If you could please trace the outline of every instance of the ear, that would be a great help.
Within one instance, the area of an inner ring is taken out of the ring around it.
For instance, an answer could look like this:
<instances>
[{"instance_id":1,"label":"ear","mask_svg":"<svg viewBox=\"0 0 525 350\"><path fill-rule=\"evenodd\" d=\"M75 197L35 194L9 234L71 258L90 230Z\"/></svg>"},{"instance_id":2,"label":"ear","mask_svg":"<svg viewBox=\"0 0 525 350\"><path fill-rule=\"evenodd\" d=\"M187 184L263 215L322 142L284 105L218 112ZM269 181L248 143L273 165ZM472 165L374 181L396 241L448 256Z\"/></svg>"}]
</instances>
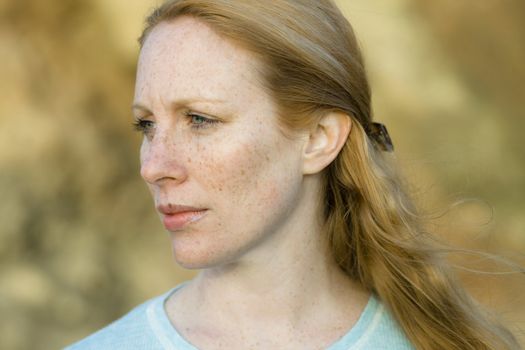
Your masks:
<instances>
[{"instance_id":1,"label":"ear","mask_svg":"<svg viewBox=\"0 0 525 350\"><path fill-rule=\"evenodd\" d=\"M350 132L352 124L350 116L342 112L337 111L333 111L324 115L319 121L311 130L309 135L309 139L305 146L303 155L304 159L303 166L303 175L319 173L335 159L344 145Z\"/></svg>"}]
</instances>

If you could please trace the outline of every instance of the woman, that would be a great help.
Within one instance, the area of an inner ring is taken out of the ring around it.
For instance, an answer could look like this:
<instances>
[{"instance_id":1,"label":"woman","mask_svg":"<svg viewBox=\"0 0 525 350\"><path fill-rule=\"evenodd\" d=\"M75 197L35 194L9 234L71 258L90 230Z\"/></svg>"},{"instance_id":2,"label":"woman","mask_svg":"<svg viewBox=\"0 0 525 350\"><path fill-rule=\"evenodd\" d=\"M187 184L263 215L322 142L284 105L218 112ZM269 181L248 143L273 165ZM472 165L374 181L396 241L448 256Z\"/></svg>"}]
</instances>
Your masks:
<instances>
[{"instance_id":1,"label":"woman","mask_svg":"<svg viewBox=\"0 0 525 350\"><path fill-rule=\"evenodd\" d=\"M361 56L351 27L331 0L276 0L272 2L244 0L176 0L167 2L153 12L142 35L134 107L137 129L145 134L141 150L141 174L151 191L160 217L170 234L174 258L185 268L202 269L195 279L145 303L111 325L75 345L71 349L504 349L519 348L511 334L482 314L457 283L424 237L421 223L393 170L389 153L393 148L385 126L372 122L370 92Z\"/></svg>"}]
</instances>

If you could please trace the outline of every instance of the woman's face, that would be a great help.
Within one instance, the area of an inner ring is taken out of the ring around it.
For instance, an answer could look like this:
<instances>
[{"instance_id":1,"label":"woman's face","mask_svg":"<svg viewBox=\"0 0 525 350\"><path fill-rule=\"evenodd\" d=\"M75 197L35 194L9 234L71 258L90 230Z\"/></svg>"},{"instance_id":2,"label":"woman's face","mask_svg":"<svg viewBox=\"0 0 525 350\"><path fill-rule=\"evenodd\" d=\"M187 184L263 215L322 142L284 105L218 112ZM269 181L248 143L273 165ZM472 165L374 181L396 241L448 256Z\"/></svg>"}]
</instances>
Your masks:
<instances>
[{"instance_id":1,"label":"woman's face","mask_svg":"<svg viewBox=\"0 0 525 350\"><path fill-rule=\"evenodd\" d=\"M175 258L181 265L191 268L209 267L238 260L254 250L264 249L265 242L294 228L297 223L290 219L302 196L302 153L307 137L303 135L292 140L281 133L277 123L276 106L260 85L257 69L259 63L250 53L239 46L218 36L202 22L188 17L181 17L174 21L162 23L155 27L146 40L139 59L134 108L138 128L145 133L141 149L141 173L153 195L156 207L166 228L171 234Z\"/></svg>"}]
</instances>

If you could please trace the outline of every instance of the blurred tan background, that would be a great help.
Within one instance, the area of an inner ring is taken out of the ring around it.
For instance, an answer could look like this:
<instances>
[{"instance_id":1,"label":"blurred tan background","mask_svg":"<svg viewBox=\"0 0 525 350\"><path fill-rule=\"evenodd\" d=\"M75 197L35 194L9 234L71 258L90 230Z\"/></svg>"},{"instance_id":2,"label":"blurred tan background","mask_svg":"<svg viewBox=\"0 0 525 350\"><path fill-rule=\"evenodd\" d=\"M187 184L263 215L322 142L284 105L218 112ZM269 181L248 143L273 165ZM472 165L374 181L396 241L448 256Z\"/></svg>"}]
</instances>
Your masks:
<instances>
[{"instance_id":1,"label":"blurred tan background","mask_svg":"<svg viewBox=\"0 0 525 350\"><path fill-rule=\"evenodd\" d=\"M176 267L172 260L169 243L138 173L139 137L132 132L130 108L138 47L136 43L145 14L157 3L153 1L99 0L0 0L0 292L0 349L57 349L83 337L115 319L148 298L158 295L193 274ZM454 246L498 253L524 266L525 240L525 142L525 2L521 0L452 0L430 1L408 0L339 0L340 5L351 20L363 45L373 86L376 118L386 123L394 140L397 156L421 205L435 213L457 199L468 199L445 216L432 221L429 227ZM492 309L515 330L525 328L525 276L501 273L512 269L477 256L459 255L450 257L472 294ZM467 273L464 269L482 269L492 274Z\"/></svg>"}]
</instances>

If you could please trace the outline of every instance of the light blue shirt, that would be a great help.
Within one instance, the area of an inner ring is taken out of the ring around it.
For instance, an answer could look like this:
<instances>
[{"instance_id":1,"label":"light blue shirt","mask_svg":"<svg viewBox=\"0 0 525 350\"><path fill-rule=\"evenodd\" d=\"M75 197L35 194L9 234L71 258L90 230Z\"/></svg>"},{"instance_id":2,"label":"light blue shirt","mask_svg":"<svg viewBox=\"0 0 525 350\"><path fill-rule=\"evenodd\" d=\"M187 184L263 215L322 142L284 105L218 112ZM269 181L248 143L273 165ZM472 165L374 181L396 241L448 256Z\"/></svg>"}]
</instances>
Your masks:
<instances>
[{"instance_id":1,"label":"light blue shirt","mask_svg":"<svg viewBox=\"0 0 525 350\"><path fill-rule=\"evenodd\" d=\"M172 325L164 308L164 303L181 285L166 293L148 301L137 307L123 317L81 341L66 348L66 350L160 350L199 350L183 338ZM351 330L326 350L379 350L383 349L396 350L413 350L414 348L403 333L382 304L372 295L357 322Z\"/></svg>"}]
</instances>

